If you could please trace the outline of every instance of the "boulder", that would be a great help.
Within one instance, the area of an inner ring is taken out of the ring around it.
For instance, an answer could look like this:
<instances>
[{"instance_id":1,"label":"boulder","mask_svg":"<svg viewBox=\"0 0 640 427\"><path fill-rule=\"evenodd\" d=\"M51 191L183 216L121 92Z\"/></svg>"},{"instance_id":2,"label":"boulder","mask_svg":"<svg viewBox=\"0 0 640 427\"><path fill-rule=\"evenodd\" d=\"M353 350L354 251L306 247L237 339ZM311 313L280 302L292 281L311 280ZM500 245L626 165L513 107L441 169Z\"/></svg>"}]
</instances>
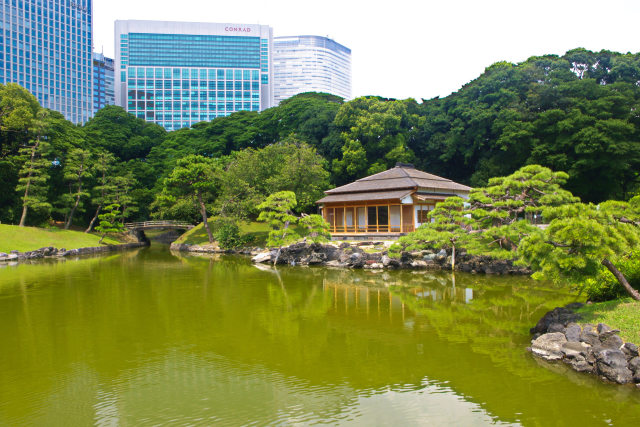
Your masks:
<instances>
[{"instance_id":1,"label":"boulder","mask_svg":"<svg viewBox=\"0 0 640 427\"><path fill-rule=\"evenodd\" d=\"M605 337L604 342L602 339L603 335L602 334L600 336L602 348L618 349L622 349L621 348L624 344L622 339L617 335L609 335Z\"/></svg>"},{"instance_id":2,"label":"boulder","mask_svg":"<svg viewBox=\"0 0 640 427\"><path fill-rule=\"evenodd\" d=\"M640 357L636 356L636 357L632 359L628 362L628 366L631 371L635 374L640 374Z\"/></svg>"},{"instance_id":3,"label":"boulder","mask_svg":"<svg viewBox=\"0 0 640 427\"><path fill-rule=\"evenodd\" d=\"M547 330L547 332L551 333L556 332L563 332L564 334L565 329L564 325L561 323L553 323L551 324L550 324Z\"/></svg>"},{"instance_id":4,"label":"boulder","mask_svg":"<svg viewBox=\"0 0 640 427\"><path fill-rule=\"evenodd\" d=\"M568 358L582 358L582 360L585 360L588 354L591 347L588 344L581 342L568 341L561 345L561 349L564 355Z\"/></svg>"},{"instance_id":5,"label":"boulder","mask_svg":"<svg viewBox=\"0 0 640 427\"><path fill-rule=\"evenodd\" d=\"M415 260L411 262L410 265L412 268L421 269L426 269L427 267L427 262L422 260Z\"/></svg>"},{"instance_id":6,"label":"boulder","mask_svg":"<svg viewBox=\"0 0 640 427\"><path fill-rule=\"evenodd\" d=\"M624 344L624 345L621 349L626 356L628 360L635 358L637 358L639 355L638 347L635 344L628 342Z\"/></svg>"},{"instance_id":7,"label":"boulder","mask_svg":"<svg viewBox=\"0 0 640 427\"><path fill-rule=\"evenodd\" d=\"M266 251L268 252L263 252L256 255L252 258L252 262L257 263L263 263L270 262L271 260L271 252Z\"/></svg>"},{"instance_id":8,"label":"boulder","mask_svg":"<svg viewBox=\"0 0 640 427\"><path fill-rule=\"evenodd\" d=\"M631 382L633 379L633 373L627 366L627 361L625 355L621 350L605 348L595 352L597 372L609 380L621 384L625 384Z\"/></svg>"},{"instance_id":9,"label":"boulder","mask_svg":"<svg viewBox=\"0 0 640 427\"><path fill-rule=\"evenodd\" d=\"M531 334L538 335L548 333L551 324L558 323L564 326L576 321L580 319L580 316L569 309L562 307L557 307L546 313L538 322L535 327L530 330ZM476 271L483 271L479 268L476 268Z\"/></svg>"},{"instance_id":10,"label":"boulder","mask_svg":"<svg viewBox=\"0 0 640 427\"><path fill-rule=\"evenodd\" d=\"M587 324L583 328L580 337L580 341L592 345L600 345L600 341L598 333L594 329L593 325Z\"/></svg>"},{"instance_id":11,"label":"boulder","mask_svg":"<svg viewBox=\"0 0 640 427\"><path fill-rule=\"evenodd\" d=\"M582 332L582 328L578 324L574 323L569 323L566 328L565 333L565 335L567 339L567 341L574 342L579 342L580 340L580 333Z\"/></svg>"},{"instance_id":12,"label":"boulder","mask_svg":"<svg viewBox=\"0 0 640 427\"><path fill-rule=\"evenodd\" d=\"M567 341L565 335L559 331L554 333L548 333L544 334L532 341L531 350L533 354L548 360L560 360L563 356L562 347Z\"/></svg>"}]
</instances>

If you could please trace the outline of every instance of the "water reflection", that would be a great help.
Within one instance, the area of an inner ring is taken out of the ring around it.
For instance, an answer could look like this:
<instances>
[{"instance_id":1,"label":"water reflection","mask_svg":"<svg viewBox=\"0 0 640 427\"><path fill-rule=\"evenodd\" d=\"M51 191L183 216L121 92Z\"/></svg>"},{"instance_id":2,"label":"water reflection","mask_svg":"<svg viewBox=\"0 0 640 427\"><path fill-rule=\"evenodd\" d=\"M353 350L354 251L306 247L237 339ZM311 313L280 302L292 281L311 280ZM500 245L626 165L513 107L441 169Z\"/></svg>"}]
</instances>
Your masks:
<instances>
[{"instance_id":1,"label":"water reflection","mask_svg":"<svg viewBox=\"0 0 640 427\"><path fill-rule=\"evenodd\" d=\"M633 390L602 384L586 376L557 373L539 365L523 351L528 339L527 329L547 310L576 298L565 290L542 286L528 279L410 272L375 272L305 268L255 268L246 258L173 255L154 247L105 257L11 267L0 271L0 338L9 350L0 352L0 376L0 424L26 424L103 425L295 423L430 424L601 424L607 419L621 423L640 419L639 399ZM578 406L553 396L575 396Z\"/></svg>"}]
</instances>

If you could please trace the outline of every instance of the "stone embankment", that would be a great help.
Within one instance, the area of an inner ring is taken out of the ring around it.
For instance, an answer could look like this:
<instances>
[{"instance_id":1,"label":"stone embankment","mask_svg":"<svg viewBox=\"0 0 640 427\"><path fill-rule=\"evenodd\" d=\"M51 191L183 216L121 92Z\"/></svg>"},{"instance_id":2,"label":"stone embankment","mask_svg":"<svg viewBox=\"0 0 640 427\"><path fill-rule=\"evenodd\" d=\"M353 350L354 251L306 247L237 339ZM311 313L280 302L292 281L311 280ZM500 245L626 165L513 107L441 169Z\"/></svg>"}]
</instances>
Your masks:
<instances>
[{"instance_id":1,"label":"stone embankment","mask_svg":"<svg viewBox=\"0 0 640 427\"><path fill-rule=\"evenodd\" d=\"M123 244L94 247L89 247L67 250L64 248L45 247L33 251L21 252L15 250L8 253L0 252L0 263L5 262L15 262L48 258L68 257L73 256L96 254L148 246L148 242L136 242Z\"/></svg>"},{"instance_id":2,"label":"stone embankment","mask_svg":"<svg viewBox=\"0 0 640 427\"><path fill-rule=\"evenodd\" d=\"M403 252L399 258L393 258L388 255L388 242L363 242L352 244L346 242L338 245L330 244L324 245L320 244L298 243L282 248L279 257L276 249L260 252L251 259L256 263L273 263L277 256L277 264L300 265L322 265L330 267L373 269L404 269L451 270L451 253L444 250L437 251L427 250L412 252ZM529 269L513 265L510 260L499 260L484 256L474 256L461 251L456 258L456 270L471 273L502 274L532 274Z\"/></svg>"},{"instance_id":3,"label":"stone embankment","mask_svg":"<svg viewBox=\"0 0 640 427\"><path fill-rule=\"evenodd\" d=\"M576 371L597 375L604 380L620 384L636 383L636 387L640 388L640 359L637 345L622 340L618 335L619 331L604 324L593 325L589 324L579 325L580 315L572 311L583 304L575 303L564 307L559 307L547 313L531 331L533 338L529 350L535 356L548 361L560 361L566 364Z\"/></svg>"}]
</instances>

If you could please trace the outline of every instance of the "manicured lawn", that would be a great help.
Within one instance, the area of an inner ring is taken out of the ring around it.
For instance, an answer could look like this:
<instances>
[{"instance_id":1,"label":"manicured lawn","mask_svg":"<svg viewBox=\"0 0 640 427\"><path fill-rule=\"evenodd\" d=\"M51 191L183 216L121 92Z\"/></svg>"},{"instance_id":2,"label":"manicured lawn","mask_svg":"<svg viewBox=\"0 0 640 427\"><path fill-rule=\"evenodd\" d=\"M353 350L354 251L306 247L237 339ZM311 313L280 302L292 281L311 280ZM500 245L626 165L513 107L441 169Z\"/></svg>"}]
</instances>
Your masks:
<instances>
[{"instance_id":1,"label":"manicured lawn","mask_svg":"<svg viewBox=\"0 0 640 427\"><path fill-rule=\"evenodd\" d=\"M606 324L616 329L620 329L620 335L625 341L629 341L640 345L640 303L628 298L587 305L577 311L583 315L583 323L589 323L593 324L602 323Z\"/></svg>"},{"instance_id":2,"label":"manicured lawn","mask_svg":"<svg viewBox=\"0 0 640 427\"><path fill-rule=\"evenodd\" d=\"M258 222L240 222L240 232L241 236L248 236L252 238L249 244L251 246L264 247L270 230L268 223ZM175 243L192 244L208 244L208 238L206 232L202 223L198 225L181 236ZM209 221L209 224L214 234L213 221Z\"/></svg>"},{"instance_id":3,"label":"manicured lawn","mask_svg":"<svg viewBox=\"0 0 640 427\"><path fill-rule=\"evenodd\" d=\"M100 246L98 243L100 236L95 234L89 234L77 231L63 230L56 228L21 227L10 225L0 224L0 252L8 252L12 250L17 250L22 252L34 250L44 247L52 246L58 248L74 249L84 247L93 247ZM102 244L118 244L120 242L110 237L106 237Z\"/></svg>"}]
</instances>

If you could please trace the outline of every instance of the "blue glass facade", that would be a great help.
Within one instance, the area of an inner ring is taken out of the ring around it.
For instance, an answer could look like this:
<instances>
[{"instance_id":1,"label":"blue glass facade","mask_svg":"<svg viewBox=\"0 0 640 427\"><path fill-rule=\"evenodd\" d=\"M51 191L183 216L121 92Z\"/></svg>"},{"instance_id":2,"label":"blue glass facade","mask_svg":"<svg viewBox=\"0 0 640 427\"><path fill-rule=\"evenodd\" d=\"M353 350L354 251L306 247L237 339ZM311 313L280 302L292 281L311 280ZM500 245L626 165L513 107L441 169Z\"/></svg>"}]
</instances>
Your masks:
<instances>
[{"instance_id":1,"label":"blue glass facade","mask_svg":"<svg viewBox=\"0 0 640 427\"><path fill-rule=\"evenodd\" d=\"M86 0L0 0L0 83L14 82L19 84L35 95L43 107L61 112L67 119L75 123L85 123L92 115L92 0Z\"/></svg>"},{"instance_id":2,"label":"blue glass facade","mask_svg":"<svg viewBox=\"0 0 640 427\"><path fill-rule=\"evenodd\" d=\"M180 129L201 121L207 121L239 111L258 111L271 106L272 94L269 86L271 29L265 26L231 27L227 24L174 23L141 21L116 21L116 102L138 117L159 124L169 130ZM224 35L231 29L244 29L249 34L237 35Z\"/></svg>"},{"instance_id":3,"label":"blue glass facade","mask_svg":"<svg viewBox=\"0 0 640 427\"><path fill-rule=\"evenodd\" d=\"M114 60L98 53L93 53L93 113L95 113L107 105L115 105L114 82Z\"/></svg>"}]
</instances>

